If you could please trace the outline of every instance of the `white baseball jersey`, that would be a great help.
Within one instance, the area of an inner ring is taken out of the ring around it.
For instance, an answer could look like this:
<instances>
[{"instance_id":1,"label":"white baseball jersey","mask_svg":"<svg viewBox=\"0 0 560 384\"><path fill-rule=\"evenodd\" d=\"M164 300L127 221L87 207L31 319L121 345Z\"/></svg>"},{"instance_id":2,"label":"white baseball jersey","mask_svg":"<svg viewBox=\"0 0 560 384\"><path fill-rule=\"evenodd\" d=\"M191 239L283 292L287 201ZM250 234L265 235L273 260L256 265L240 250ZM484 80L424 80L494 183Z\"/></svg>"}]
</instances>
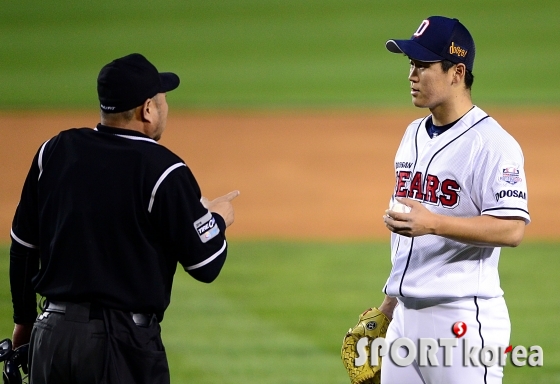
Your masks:
<instances>
[{"instance_id":1,"label":"white baseball jersey","mask_svg":"<svg viewBox=\"0 0 560 384\"><path fill-rule=\"evenodd\" d=\"M427 118L417 120L411 123L405 133L395 158L396 185L392 200L396 197L407 197L422 202L425 207L435 213L450 216L470 217L482 215L490 215L500 217L522 217L528 224L530 220L527 205L527 186L524 171L524 158L519 144L498 123L479 108L475 106L452 127L437 137L430 138L425 127ZM410 238L392 233L391 240L392 269L384 289L386 295L417 298L444 297L498 297L503 295L498 275L499 247L481 247L469 245L438 236L428 235Z\"/></svg>"}]
</instances>

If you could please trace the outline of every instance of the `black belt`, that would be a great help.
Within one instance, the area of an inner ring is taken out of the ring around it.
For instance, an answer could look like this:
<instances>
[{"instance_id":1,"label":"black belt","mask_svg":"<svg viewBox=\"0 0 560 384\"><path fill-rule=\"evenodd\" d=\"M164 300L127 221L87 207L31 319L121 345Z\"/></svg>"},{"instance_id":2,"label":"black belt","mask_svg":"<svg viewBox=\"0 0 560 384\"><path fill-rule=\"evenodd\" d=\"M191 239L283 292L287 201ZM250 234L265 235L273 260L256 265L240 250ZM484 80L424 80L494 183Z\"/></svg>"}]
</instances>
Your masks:
<instances>
[{"instance_id":1,"label":"black belt","mask_svg":"<svg viewBox=\"0 0 560 384\"><path fill-rule=\"evenodd\" d=\"M89 319L103 320L103 308L97 305L92 304L88 303L78 304L62 302L53 302L47 301L45 308L45 312L53 313L66 314L68 306L82 306L86 308L89 307ZM133 321L137 326L142 327L149 327L152 321L158 320L154 314L136 313L129 312Z\"/></svg>"}]
</instances>

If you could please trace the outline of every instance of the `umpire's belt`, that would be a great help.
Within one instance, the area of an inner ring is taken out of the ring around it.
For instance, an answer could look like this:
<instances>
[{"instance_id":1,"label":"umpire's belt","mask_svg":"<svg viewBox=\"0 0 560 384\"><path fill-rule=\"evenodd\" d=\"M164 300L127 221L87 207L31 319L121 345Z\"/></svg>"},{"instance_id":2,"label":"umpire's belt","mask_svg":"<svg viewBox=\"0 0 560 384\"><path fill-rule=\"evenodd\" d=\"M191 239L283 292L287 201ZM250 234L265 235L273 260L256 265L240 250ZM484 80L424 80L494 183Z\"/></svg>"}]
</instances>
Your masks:
<instances>
[{"instance_id":1,"label":"umpire's belt","mask_svg":"<svg viewBox=\"0 0 560 384\"><path fill-rule=\"evenodd\" d=\"M93 319L104 320L103 312L103 308L97 305L88 303L77 303L55 302L46 301L45 312L64 314L67 319L70 315L71 320L87 322L88 320ZM153 314L135 313L129 312L134 323L140 327L149 327L152 321L157 321L157 317Z\"/></svg>"}]
</instances>

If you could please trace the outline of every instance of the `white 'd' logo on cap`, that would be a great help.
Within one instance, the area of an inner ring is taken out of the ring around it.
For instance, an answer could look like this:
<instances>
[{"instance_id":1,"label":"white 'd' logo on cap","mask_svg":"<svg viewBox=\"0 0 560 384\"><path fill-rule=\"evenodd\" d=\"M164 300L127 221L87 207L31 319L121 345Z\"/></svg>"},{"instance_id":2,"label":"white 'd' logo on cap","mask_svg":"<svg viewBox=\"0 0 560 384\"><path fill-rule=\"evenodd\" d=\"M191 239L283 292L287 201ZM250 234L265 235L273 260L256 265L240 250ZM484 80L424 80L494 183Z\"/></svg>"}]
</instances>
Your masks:
<instances>
[{"instance_id":1,"label":"white 'd' logo on cap","mask_svg":"<svg viewBox=\"0 0 560 384\"><path fill-rule=\"evenodd\" d=\"M414 32L413 36L418 37L422 35L430 24L430 21L426 19L427 20L423 20L422 22L415 33Z\"/></svg>"}]
</instances>

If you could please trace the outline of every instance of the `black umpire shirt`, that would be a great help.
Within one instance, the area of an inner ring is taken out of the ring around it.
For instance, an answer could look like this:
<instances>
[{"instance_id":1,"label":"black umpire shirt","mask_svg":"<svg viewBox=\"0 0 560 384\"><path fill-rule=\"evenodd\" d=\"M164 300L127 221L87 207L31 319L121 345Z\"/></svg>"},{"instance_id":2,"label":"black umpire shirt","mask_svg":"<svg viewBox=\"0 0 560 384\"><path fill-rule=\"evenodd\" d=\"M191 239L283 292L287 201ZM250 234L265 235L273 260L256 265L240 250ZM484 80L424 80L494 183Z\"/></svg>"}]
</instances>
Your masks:
<instances>
[{"instance_id":1,"label":"black umpire shirt","mask_svg":"<svg viewBox=\"0 0 560 384\"><path fill-rule=\"evenodd\" d=\"M218 214L209 212L201 203L200 189L191 171L179 157L147 136L135 131L109 127L99 124L95 130L84 128L63 131L42 145L34 158L24 185L11 230L10 275L15 323L32 323L37 315L35 291L50 301L88 302L110 308L141 313L156 313L160 319L169 304L173 278L178 261L190 275L200 281L211 282L217 277L226 258L225 220Z\"/></svg>"}]
</instances>

